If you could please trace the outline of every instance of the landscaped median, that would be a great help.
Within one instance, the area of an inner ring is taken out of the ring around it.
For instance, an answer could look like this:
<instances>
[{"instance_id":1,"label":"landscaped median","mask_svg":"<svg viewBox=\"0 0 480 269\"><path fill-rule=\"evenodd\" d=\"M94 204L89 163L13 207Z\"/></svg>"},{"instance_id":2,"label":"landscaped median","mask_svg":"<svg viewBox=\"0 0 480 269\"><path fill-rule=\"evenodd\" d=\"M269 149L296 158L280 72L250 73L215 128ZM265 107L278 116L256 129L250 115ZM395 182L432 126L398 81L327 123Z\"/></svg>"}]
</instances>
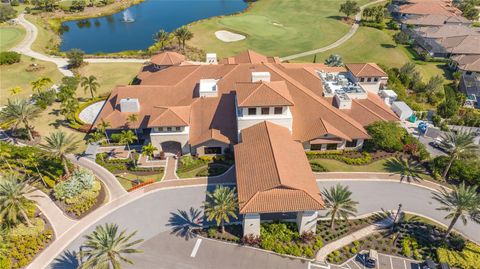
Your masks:
<instances>
[{"instance_id":1,"label":"landscaped median","mask_svg":"<svg viewBox=\"0 0 480 269\"><path fill-rule=\"evenodd\" d=\"M220 175L224 173L234 164L233 155L227 154L223 156L200 156L202 157L187 156L181 157L178 162L178 168L176 172L179 178L188 178L201 177L216 176Z\"/></svg>"}]
</instances>

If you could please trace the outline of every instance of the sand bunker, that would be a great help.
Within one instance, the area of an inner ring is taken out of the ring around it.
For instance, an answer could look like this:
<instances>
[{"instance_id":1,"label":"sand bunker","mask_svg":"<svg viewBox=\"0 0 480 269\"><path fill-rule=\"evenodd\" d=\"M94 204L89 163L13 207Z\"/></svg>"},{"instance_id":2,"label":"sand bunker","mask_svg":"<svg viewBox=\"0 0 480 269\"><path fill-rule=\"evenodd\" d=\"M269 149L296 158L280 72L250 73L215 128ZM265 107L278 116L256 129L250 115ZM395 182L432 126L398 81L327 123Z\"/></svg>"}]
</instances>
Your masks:
<instances>
[{"instance_id":1,"label":"sand bunker","mask_svg":"<svg viewBox=\"0 0 480 269\"><path fill-rule=\"evenodd\" d=\"M215 36L220 40L224 42L234 42L242 40L246 38L244 35L242 35L228 31L225 30L215 31Z\"/></svg>"}]
</instances>

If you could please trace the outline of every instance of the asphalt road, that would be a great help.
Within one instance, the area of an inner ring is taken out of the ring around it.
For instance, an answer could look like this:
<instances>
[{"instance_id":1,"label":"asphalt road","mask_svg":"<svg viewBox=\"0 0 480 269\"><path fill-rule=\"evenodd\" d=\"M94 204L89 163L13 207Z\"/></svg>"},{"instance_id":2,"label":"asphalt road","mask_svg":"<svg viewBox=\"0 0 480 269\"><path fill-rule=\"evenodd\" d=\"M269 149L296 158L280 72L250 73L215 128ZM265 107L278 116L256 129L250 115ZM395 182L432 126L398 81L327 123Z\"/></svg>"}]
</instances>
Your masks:
<instances>
[{"instance_id":1,"label":"asphalt road","mask_svg":"<svg viewBox=\"0 0 480 269\"><path fill-rule=\"evenodd\" d=\"M174 261L175 268L217 268L214 260L206 254L210 253L230 262L229 264L243 264L243 268L284 268L276 267L277 263L283 263L284 258L274 255L266 258L264 252L257 251L253 253L237 246L235 251L221 243L212 242L212 245L221 244L222 246L201 245L198 252L199 258L193 262L185 258L183 246L175 247L174 241L158 235L165 232L170 232L172 228L182 226L189 221L179 215L179 210L200 209L205 197L206 187L202 186L193 187L170 189L150 193L112 212L97 223L93 223L82 235L90 233L96 225L111 222L116 223L124 229L131 231L138 230L137 237L145 239L144 245L149 251L142 254L136 254L132 257L134 261L147 266L133 268L150 268L153 263L157 269L167 259ZM403 203L403 210L412 211L429 217L446 224L449 223L443 219L446 213L434 209L440 205L431 199L431 190L403 183L372 181L342 181L341 183L349 186L353 193L353 199L359 201L358 210L359 215L365 214L383 209L396 209L399 203ZM475 241L480 241L480 225L470 222L466 227L459 223L455 227ZM68 257L62 256L50 268L76 268ZM78 250L83 241L81 236L72 241L64 253ZM306 268L304 263L292 261L288 268ZM336 184L339 182L323 181L318 183L322 189ZM191 251L192 246L190 241L185 247ZM206 251L205 257L201 256L202 251ZM164 251L170 247L170 251Z\"/></svg>"}]
</instances>

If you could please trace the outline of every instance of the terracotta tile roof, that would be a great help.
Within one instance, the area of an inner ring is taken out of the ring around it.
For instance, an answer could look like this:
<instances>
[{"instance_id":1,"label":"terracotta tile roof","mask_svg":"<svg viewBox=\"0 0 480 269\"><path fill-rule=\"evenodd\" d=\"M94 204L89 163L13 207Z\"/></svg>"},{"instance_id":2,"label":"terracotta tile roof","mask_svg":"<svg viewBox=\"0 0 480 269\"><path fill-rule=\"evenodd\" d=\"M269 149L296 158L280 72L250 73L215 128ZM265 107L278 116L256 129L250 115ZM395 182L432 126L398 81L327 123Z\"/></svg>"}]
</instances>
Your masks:
<instances>
[{"instance_id":1,"label":"terracotta tile roof","mask_svg":"<svg viewBox=\"0 0 480 269\"><path fill-rule=\"evenodd\" d=\"M247 107L270 106L293 106L293 100L287 87L284 81L267 82L263 82L257 83L238 83L235 85L235 89L237 96L238 107Z\"/></svg>"},{"instance_id":2,"label":"terracotta tile roof","mask_svg":"<svg viewBox=\"0 0 480 269\"><path fill-rule=\"evenodd\" d=\"M421 3L417 3L404 5L400 6L400 13L407 14L427 15L431 14L440 15L450 16L455 15L461 15L462 12L458 9L452 6L446 5L442 3L436 2L425 2Z\"/></svg>"},{"instance_id":3,"label":"terracotta tile roof","mask_svg":"<svg viewBox=\"0 0 480 269\"><path fill-rule=\"evenodd\" d=\"M448 52L454 54L480 54L480 34L478 35L473 35L457 36L449 37L437 40L438 43Z\"/></svg>"},{"instance_id":4,"label":"terracotta tile roof","mask_svg":"<svg viewBox=\"0 0 480 269\"><path fill-rule=\"evenodd\" d=\"M229 57L221 60L220 61L219 63L224 64L234 64L249 63L253 64L270 63L279 63L281 62L279 58L277 57L267 57L254 51L250 50L246 50L245 52L240 53L237 55L233 57Z\"/></svg>"},{"instance_id":5,"label":"terracotta tile roof","mask_svg":"<svg viewBox=\"0 0 480 269\"><path fill-rule=\"evenodd\" d=\"M167 66L176 65L180 64L185 61L185 56L181 54L174 52L162 52L160 53L155 55L151 58L150 62L156 65L163 66Z\"/></svg>"},{"instance_id":6,"label":"terracotta tile roof","mask_svg":"<svg viewBox=\"0 0 480 269\"><path fill-rule=\"evenodd\" d=\"M183 126L188 126L190 122L190 106L180 106L176 107L154 107L153 112L148 122L148 127L160 127Z\"/></svg>"},{"instance_id":7,"label":"terracotta tile roof","mask_svg":"<svg viewBox=\"0 0 480 269\"><path fill-rule=\"evenodd\" d=\"M356 77L385 77L389 76L376 64L374 63L349 63L351 64L346 64L346 68Z\"/></svg>"},{"instance_id":8,"label":"terracotta tile roof","mask_svg":"<svg viewBox=\"0 0 480 269\"><path fill-rule=\"evenodd\" d=\"M476 72L480 72L480 55L455 55L450 58L453 60L458 63L458 68L462 70Z\"/></svg>"},{"instance_id":9,"label":"terracotta tile roof","mask_svg":"<svg viewBox=\"0 0 480 269\"><path fill-rule=\"evenodd\" d=\"M455 15L451 16L434 14L429 14L404 20L403 22L406 24L414 25L427 26L442 26L448 23L454 24L455 23L469 24L470 22L469 20L461 16L457 16Z\"/></svg>"},{"instance_id":10,"label":"terracotta tile roof","mask_svg":"<svg viewBox=\"0 0 480 269\"><path fill-rule=\"evenodd\" d=\"M289 129L269 122L263 122L242 130L241 136L243 141L235 146L236 174L240 214L254 213L293 212L311 210L320 210L324 208L324 203L307 159L301 144L292 140Z\"/></svg>"}]
</instances>

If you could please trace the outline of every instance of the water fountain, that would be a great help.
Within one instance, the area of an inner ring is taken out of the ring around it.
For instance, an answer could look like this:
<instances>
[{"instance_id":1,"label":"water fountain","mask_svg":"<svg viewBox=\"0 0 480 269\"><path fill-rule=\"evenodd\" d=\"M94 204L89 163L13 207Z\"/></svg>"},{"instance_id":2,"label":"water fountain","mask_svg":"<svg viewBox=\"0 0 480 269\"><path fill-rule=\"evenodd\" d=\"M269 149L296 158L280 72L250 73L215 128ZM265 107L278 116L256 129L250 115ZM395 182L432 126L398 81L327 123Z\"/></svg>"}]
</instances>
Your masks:
<instances>
[{"instance_id":1,"label":"water fountain","mask_svg":"<svg viewBox=\"0 0 480 269\"><path fill-rule=\"evenodd\" d=\"M127 22L128 23L133 22L135 21L131 12L127 9L128 10L123 11L123 22Z\"/></svg>"}]
</instances>

